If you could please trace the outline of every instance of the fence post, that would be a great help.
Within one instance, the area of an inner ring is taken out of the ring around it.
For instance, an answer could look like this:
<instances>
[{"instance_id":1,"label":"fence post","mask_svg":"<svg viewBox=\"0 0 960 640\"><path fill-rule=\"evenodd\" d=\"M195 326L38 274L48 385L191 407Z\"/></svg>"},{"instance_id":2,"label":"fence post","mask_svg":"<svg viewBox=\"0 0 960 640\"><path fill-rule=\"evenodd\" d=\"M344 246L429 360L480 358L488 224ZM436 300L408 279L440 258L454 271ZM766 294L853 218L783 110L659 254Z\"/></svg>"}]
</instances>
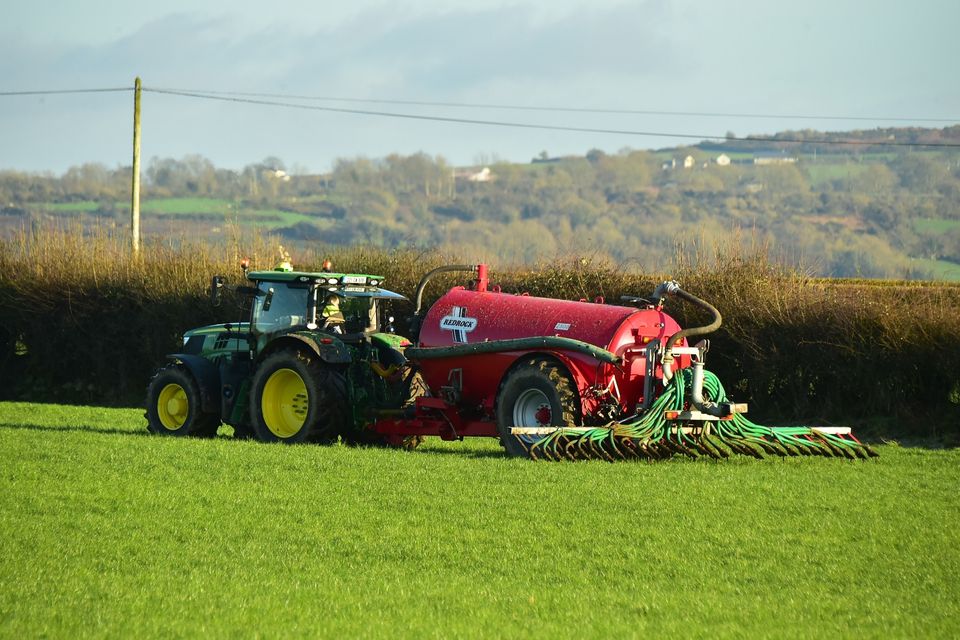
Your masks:
<instances>
[{"instance_id":1,"label":"fence post","mask_svg":"<svg viewBox=\"0 0 960 640\"><path fill-rule=\"evenodd\" d=\"M134 124L133 147L131 218L132 250L135 257L139 254L140 244L140 164L141 142L141 120L140 116L141 90L141 78L137 76L135 80L134 103Z\"/></svg>"}]
</instances>

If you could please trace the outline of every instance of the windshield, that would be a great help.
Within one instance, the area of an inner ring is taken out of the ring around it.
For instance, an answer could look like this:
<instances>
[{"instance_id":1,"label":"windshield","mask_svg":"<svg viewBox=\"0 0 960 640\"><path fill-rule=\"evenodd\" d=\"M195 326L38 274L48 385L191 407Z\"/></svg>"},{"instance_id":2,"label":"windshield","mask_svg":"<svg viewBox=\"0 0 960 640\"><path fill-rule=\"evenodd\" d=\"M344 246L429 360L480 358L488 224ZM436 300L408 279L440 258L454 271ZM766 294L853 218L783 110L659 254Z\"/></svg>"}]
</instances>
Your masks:
<instances>
[{"instance_id":1,"label":"windshield","mask_svg":"<svg viewBox=\"0 0 960 640\"><path fill-rule=\"evenodd\" d=\"M261 282L259 288L264 293L255 298L253 313L253 322L254 330L259 333L269 333L307 324L308 298L310 291L306 286L296 283Z\"/></svg>"},{"instance_id":2,"label":"windshield","mask_svg":"<svg viewBox=\"0 0 960 640\"><path fill-rule=\"evenodd\" d=\"M327 307L330 293L336 293L343 324L341 333L352 334L378 330L378 299L372 296L379 294L379 290L365 290L357 292L346 289L320 290L302 283L260 282L258 287L262 293L255 297L253 312L253 327L255 332L261 334L273 333L299 327L306 328L312 320L308 316L310 296L316 296L316 323L321 330L329 330L323 311Z\"/></svg>"}]
</instances>

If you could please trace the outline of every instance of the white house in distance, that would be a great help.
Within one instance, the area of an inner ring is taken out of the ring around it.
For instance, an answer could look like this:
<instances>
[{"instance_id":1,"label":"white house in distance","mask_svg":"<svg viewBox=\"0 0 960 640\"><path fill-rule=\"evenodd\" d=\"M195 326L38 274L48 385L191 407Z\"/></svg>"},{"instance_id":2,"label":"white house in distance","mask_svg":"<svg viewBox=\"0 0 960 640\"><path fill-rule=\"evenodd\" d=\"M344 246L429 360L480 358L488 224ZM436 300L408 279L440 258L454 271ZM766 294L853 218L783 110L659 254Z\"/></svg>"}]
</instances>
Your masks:
<instances>
[{"instance_id":1,"label":"white house in distance","mask_svg":"<svg viewBox=\"0 0 960 640\"><path fill-rule=\"evenodd\" d=\"M488 182L492 180L493 176L490 169L487 167L483 167L480 171L472 174L467 177L467 180L473 182Z\"/></svg>"},{"instance_id":2,"label":"white house in distance","mask_svg":"<svg viewBox=\"0 0 960 640\"><path fill-rule=\"evenodd\" d=\"M788 164L796 163L798 159L797 157L787 156L782 153L774 151L768 152L757 152L754 154L753 163L756 165L765 165Z\"/></svg>"},{"instance_id":3,"label":"white house in distance","mask_svg":"<svg viewBox=\"0 0 960 640\"><path fill-rule=\"evenodd\" d=\"M484 167L478 171L472 169L457 171L454 172L454 178L457 180L464 180L470 182L490 182L494 180L494 176L488 167Z\"/></svg>"},{"instance_id":4,"label":"white house in distance","mask_svg":"<svg viewBox=\"0 0 960 640\"><path fill-rule=\"evenodd\" d=\"M698 165L695 159L692 155L688 155L682 159L682 167L685 169L692 169ZM719 166L729 166L732 161L730 157L725 154L721 154L713 161ZM660 167L664 170L676 169L679 163L676 158L671 158L670 160L662 163ZM702 162L702 168L709 168L709 161Z\"/></svg>"},{"instance_id":5,"label":"white house in distance","mask_svg":"<svg viewBox=\"0 0 960 640\"><path fill-rule=\"evenodd\" d=\"M263 171L264 176L285 182L289 182L291 180L291 176L281 169L268 169Z\"/></svg>"}]
</instances>

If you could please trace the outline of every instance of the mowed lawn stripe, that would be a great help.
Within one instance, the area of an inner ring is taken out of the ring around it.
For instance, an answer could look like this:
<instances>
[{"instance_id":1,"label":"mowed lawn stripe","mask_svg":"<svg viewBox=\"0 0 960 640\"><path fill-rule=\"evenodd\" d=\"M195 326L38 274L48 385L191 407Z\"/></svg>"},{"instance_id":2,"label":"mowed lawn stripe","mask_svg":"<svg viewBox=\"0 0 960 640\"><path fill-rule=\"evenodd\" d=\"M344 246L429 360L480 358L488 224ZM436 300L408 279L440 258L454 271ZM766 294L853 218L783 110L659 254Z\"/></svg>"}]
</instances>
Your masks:
<instances>
[{"instance_id":1,"label":"mowed lawn stripe","mask_svg":"<svg viewBox=\"0 0 960 640\"><path fill-rule=\"evenodd\" d=\"M677 460L664 463L534 463L504 458L496 441L445 443L432 440L415 452L335 446L272 446L226 439L194 440L147 436L142 411L0 402L0 616L2 636L192 636L197 635L483 637L528 635L558 637L664 634L728 637L833 635L956 636L958 619L960 453L880 445L880 460L864 462L818 459L699 461Z\"/></svg>"}]
</instances>

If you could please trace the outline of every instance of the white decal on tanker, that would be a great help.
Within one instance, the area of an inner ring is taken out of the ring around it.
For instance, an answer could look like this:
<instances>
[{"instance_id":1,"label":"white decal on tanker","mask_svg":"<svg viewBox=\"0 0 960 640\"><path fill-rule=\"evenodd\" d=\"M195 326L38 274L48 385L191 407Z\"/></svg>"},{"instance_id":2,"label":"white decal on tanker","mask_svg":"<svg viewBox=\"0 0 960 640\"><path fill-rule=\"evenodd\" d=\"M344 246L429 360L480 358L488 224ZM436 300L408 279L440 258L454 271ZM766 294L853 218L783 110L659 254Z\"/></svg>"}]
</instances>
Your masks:
<instances>
[{"instance_id":1,"label":"white decal on tanker","mask_svg":"<svg viewBox=\"0 0 960 640\"><path fill-rule=\"evenodd\" d=\"M566 323L560 322L555 325L554 330L557 331L568 331L571 327L571 323Z\"/></svg>"},{"instance_id":2,"label":"white decal on tanker","mask_svg":"<svg viewBox=\"0 0 960 640\"><path fill-rule=\"evenodd\" d=\"M453 338L455 343L467 343L467 333L471 332L477 327L477 319L466 316L467 311L465 307L454 306L451 311L451 314L443 317L440 322L440 328L443 330L449 330L453 332Z\"/></svg>"}]
</instances>

